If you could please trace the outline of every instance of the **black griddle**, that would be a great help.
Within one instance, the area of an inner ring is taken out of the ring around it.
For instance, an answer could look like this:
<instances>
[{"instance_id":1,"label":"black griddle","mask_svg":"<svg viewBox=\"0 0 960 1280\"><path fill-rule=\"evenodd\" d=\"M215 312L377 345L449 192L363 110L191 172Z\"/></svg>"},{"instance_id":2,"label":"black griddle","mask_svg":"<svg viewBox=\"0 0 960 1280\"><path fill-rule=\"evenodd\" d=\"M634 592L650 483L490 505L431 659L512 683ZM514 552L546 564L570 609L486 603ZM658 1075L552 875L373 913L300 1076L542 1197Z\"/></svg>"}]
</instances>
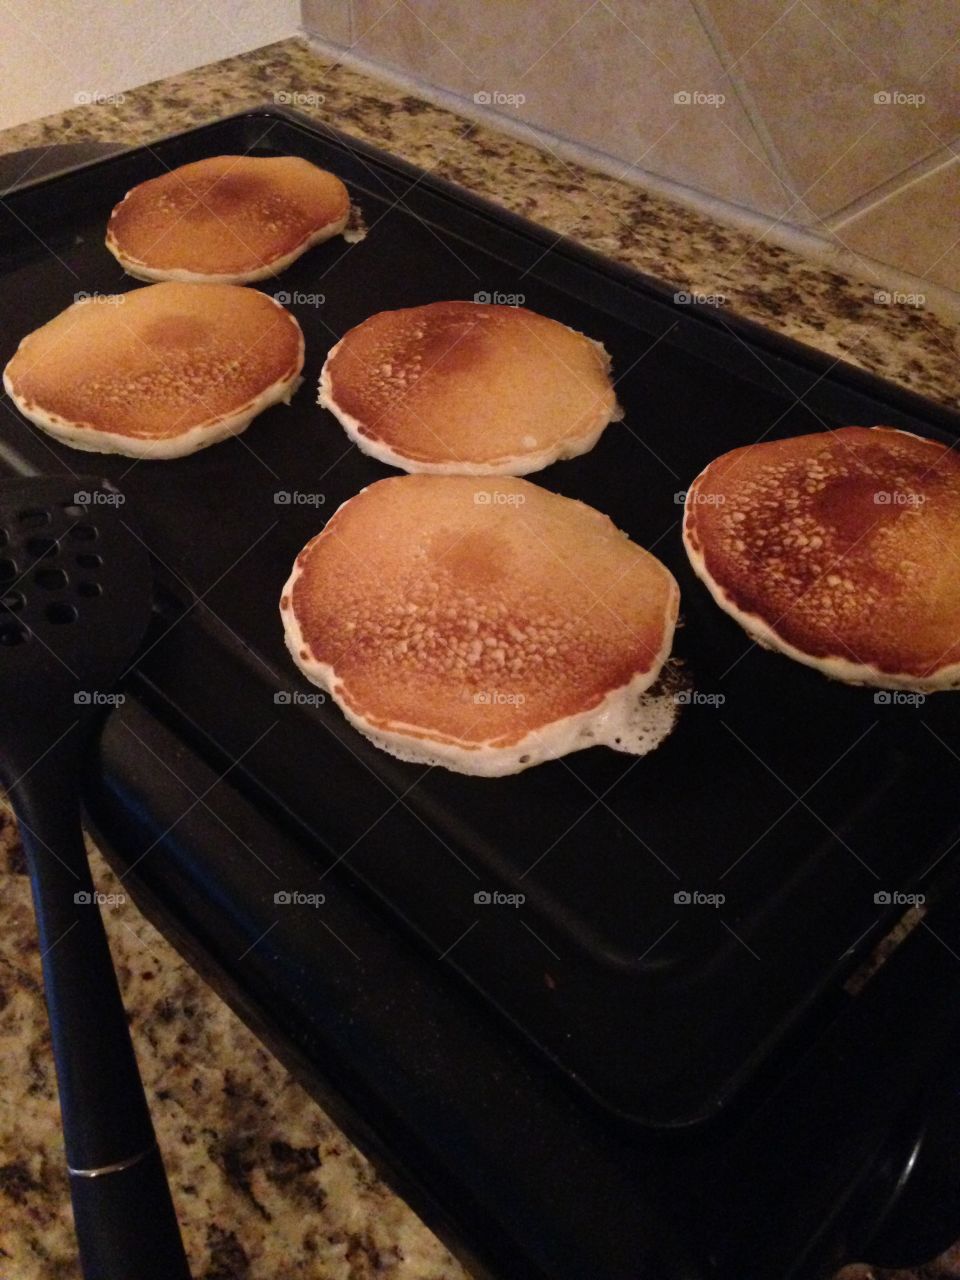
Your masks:
<instances>
[{"instance_id":1,"label":"black griddle","mask_svg":"<svg viewBox=\"0 0 960 1280\"><path fill-rule=\"evenodd\" d=\"M165 926L284 1055L349 1098L349 1124L417 1182L407 1193L454 1218L451 1229L485 1265L509 1243L517 1274L584 1275L573 1259L621 1252L631 1211L649 1232L649 1203L664 1198L655 1245L711 1220L723 1186L756 1207L777 1184L776 1160L762 1189L724 1169L803 1059L874 1004L884 973L854 1002L842 983L921 892L934 913L953 904L960 710L946 694L918 705L835 684L752 645L692 576L679 540L683 489L713 456L744 443L839 425L884 423L954 442L959 415L708 306L677 300L703 282L660 283L606 261L409 166L285 111L265 109L49 178L8 195L0 209L0 358L80 294L134 288L101 243L108 210L134 183L213 153L302 154L344 178L370 229L363 243L328 242L261 287L290 305L307 336L306 383L289 407L265 412L243 436L174 463L99 457L99 469L123 496L155 559L159 594L154 629L131 682L131 697L109 717L87 795L93 823ZM666 744L643 760L596 748L505 780L472 779L398 763L357 736L330 702L315 707L284 649L276 602L294 556L344 499L391 470L360 454L314 399L322 359L345 330L374 311L448 298L507 295L601 340L611 354L626 423L610 427L592 453L537 474L536 482L593 504L667 563L681 584L683 620L675 650L697 691ZM911 1075L899 1057L900 1103L890 1106L890 1083L867 1087L849 1161L837 1161L846 1205L928 1081L919 1049ZM592 1172L593 1232L571 1239L582 1213L539 1209L506 1170L512 1148L548 1182L560 1157L550 1125ZM27 426L6 401L0 452L8 472L81 471L86 459ZM825 1173L807 1214L796 1211L770 1244L773 1271L791 1232L821 1230L839 1204ZM528 1125L494 1157L493 1134L512 1109L508 1080L522 1062ZM486 1157L515 1192L513 1208L473 1186ZM507 1055L490 1098L482 1050L457 1054L482 1027L481 1042ZM689 1188L679 1209L672 1176L686 1180L697 1159L709 1202ZM929 1013L922 1037L952 1036L952 1017ZM324 894L323 907L274 901L276 893ZM651 1151L658 1171L638 1196L635 1180ZM494 892L525 895L519 908L476 899ZM885 1197L875 1192L856 1222L873 1221ZM483 1143L463 1117L482 1103ZM629 1252L595 1273L626 1276ZM929 930L896 953L918 956ZM406 997L393 979L412 965Z\"/></svg>"}]
</instances>

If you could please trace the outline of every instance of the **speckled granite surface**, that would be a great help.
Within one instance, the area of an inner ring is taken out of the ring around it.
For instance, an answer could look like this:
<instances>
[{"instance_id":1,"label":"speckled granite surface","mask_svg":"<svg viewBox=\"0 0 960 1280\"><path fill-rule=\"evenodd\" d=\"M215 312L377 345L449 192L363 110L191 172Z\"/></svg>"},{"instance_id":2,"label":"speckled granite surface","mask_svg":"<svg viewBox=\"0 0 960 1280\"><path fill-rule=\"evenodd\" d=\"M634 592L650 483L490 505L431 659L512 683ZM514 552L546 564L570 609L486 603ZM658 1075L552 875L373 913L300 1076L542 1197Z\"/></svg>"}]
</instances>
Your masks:
<instances>
[{"instance_id":1,"label":"speckled granite surface","mask_svg":"<svg viewBox=\"0 0 960 1280\"><path fill-rule=\"evenodd\" d=\"M0 132L0 153L88 140L139 143L264 102L285 101L608 254L693 291L725 294L729 308L949 404L960 400L956 326L924 310L875 302L876 289L598 174L589 173L314 55L303 43L291 40L126 93L122 103L93 105ZM127 901L107 913L107 928L196 1280L362 1279L461 1280L463 1270L263 1048ZM5 1280L56 1280L77 1274L28 882L10 815L0 806L0 1054L6 1082L0 1104L0 1276ZM923 1272L926 1277L960 1277L959 1251ZM94 857L94 878L106 893L119 888L101 858ZM847 1268L842 1280L867 1280L866 1268Z\"/></svg>"}]
</instances>

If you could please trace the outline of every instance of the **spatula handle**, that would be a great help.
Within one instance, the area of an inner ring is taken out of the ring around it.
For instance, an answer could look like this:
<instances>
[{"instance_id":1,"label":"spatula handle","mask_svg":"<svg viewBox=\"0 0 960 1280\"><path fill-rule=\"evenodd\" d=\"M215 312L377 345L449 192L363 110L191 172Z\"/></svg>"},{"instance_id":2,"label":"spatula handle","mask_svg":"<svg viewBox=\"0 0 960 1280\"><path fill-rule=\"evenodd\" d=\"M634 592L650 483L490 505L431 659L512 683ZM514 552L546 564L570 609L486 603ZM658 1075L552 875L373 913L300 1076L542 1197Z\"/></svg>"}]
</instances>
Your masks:
<instances>
[{"instance_id":1,"label":"spatula handle","mask_svg":"<svg viewBox=\"0 0 960 1280\"><path fill-rule=\"evenodd\" d=\"M71 1171L71 1195L83 1277L87 1280L189 1280L189 1272L159 1150L155 1144L142 1158L123 1169L93 1178L80 1177Z\"/></svg>"},{"instance_id":2,"label":"spatula handle","mask_svg":"<svg viewBox=\"0 0 960 1280\"><path fill-rule=\"evenodd\" d=\"M162 1162L156 1142L82 839L77 787L62 756L58 762L42 761L12 793L29 865L37 921L78 1243L84 1280L189 1280L189 1272Z\"/></svg>"}]
</instances>

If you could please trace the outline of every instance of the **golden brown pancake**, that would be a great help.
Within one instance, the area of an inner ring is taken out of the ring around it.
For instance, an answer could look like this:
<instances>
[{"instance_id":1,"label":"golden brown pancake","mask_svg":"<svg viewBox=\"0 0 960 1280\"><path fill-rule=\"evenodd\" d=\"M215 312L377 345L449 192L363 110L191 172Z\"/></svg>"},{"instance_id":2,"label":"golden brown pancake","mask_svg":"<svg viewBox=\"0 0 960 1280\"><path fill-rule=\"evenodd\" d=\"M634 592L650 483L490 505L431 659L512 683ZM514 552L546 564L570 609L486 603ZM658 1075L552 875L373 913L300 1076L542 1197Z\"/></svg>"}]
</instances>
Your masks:
<instances>
[{"instance_id":1,"label":"golden brown pancake","mask_svg":"<svg viewBox=\"0 0 960 1280\"><path fill-rule=\"evenodd\" d=\"M299 384L304 354L302 334L295 318L267 295L237 286L164 283L117 295L94 296L78 302L23 339L4 372L4 387L24 416L54 436L79 449L152 458L170 458L187 454L244 430L259 412L277 402L288 402Z\"/></svg>"},{"instance_id":2,"label":"golden brown pancake","mask_svg":"<svg viewBox=\"0 0 960 1280\"><path fill-rule=\"evenodd\" d=\"M217 156L182 166L134 187L112 211L106 237L107 246L128 273L142 279L246 284L277 274L312 246L339 233L346 225L350 207L348 192L339 178L299 157Z\"/></svg>"},{"instance_id":3,"label":"golden brown pancake","mask_svg":"<svg viewBox=\"0 0 960 1280\"><path fill-rule=\"evenodd\" d=\"M490 776L513 772L599 742L639 754L653 747L673 721L641 696L656 678L670 650L679 601L678 587L663 563L628 539L601 512L519 479L480 480L467 477L403 476L377 482L343 505L297 559L280 601L286 640L296 663L309 679L329 691L353 724L379 746L402 759L442 764L455 771Z\"/></svg>"},{"instance_id":4,"label":"golden brown pancake","mask_svg":"<svg viewBox=\"0 0 960 1280\"><path fill-rule=\"evenodd\" d=\"M942 444L887 427L851 427L735 449L709 464L689 489L685 506L684 541L691 563L716 600L758 642L846 682L930 691L960 686L960 457Z\"/></svg>"},{"instance_id":5,"label":"golden brown pancake","mask_svg":"<svg viewBox=\"0 0 960 1280\"><path fill-rule=\"evenodd\" d=\"M602 346L562 324L521 307L455 301L375 314L347 333L331 351L321 373L319 403L332 411L361 450L407 471L458 474L526 474L591 449L608 423L621 415L610 379L610 360Z\"/></svg>"}]
</instances>

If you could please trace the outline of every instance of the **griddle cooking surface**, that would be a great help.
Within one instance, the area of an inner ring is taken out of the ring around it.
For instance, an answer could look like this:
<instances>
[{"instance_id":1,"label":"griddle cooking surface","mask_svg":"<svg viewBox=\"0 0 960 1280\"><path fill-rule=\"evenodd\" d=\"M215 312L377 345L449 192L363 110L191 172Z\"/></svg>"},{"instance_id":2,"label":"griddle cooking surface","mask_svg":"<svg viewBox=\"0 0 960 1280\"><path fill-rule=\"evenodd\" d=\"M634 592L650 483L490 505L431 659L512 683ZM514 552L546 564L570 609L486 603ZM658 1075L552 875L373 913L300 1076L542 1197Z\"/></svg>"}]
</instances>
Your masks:
<instances>
[{"instance_id":1,"label":"griddle cooking surface","mask_svg":"<svg viewBox=\"0 0 960 1280\"><path fill-rule=\"evenodd\" d=\"M680 543L681 492L711 458L740 444L850 423L884 423L955 440L956 416L714 310L673 304L672 290L560 243L551 235L327 130L265 110L241 116L46 181L12 195L0 213L0 361L6 362L20 338L84 293L135 288L102 245L108 211L130 186L180 163L222 153L301 154L344 178L371 228L363 243L328 242L261 287L290 305L306 335L305 384L290 406L263 413L243 436L182 460L152 463L100 456L96 467L122 492L156 559L165 612L137 677L160 714L227 768L268 808L316 839L316 893L345 875L367 886L389 918L401 917L443 964L453 965L564 1071L610 1110L646 1123L671 1126L711 1116L901 910L894 896L911 890L949 842L956 824L954 750L960 750L956 698L941 694L920 707L878 703L873 691L843 687L755 646L714 606L689 569ZM357 489L393 471L360 454L314 398L325 353L346 330L376 310L505 293L606 343L626 421L610 427L592 453L532 476L536 482L594 505L666 562L681 584L683 621L675 647L699 694L664 747L642 760L596 748L503 780L473 779L399 763L351 731L334 705L297 705L294 694L315 692L296 673L283 646L277 599L296 552ZM7 400L0 421L0 448L9 471L83 471L92 461L26 426ZM525 896L521 907L476 901L494 891ZM263 870L263 901L272 900L277 883Z\"/></svg>"}]
</instances>

